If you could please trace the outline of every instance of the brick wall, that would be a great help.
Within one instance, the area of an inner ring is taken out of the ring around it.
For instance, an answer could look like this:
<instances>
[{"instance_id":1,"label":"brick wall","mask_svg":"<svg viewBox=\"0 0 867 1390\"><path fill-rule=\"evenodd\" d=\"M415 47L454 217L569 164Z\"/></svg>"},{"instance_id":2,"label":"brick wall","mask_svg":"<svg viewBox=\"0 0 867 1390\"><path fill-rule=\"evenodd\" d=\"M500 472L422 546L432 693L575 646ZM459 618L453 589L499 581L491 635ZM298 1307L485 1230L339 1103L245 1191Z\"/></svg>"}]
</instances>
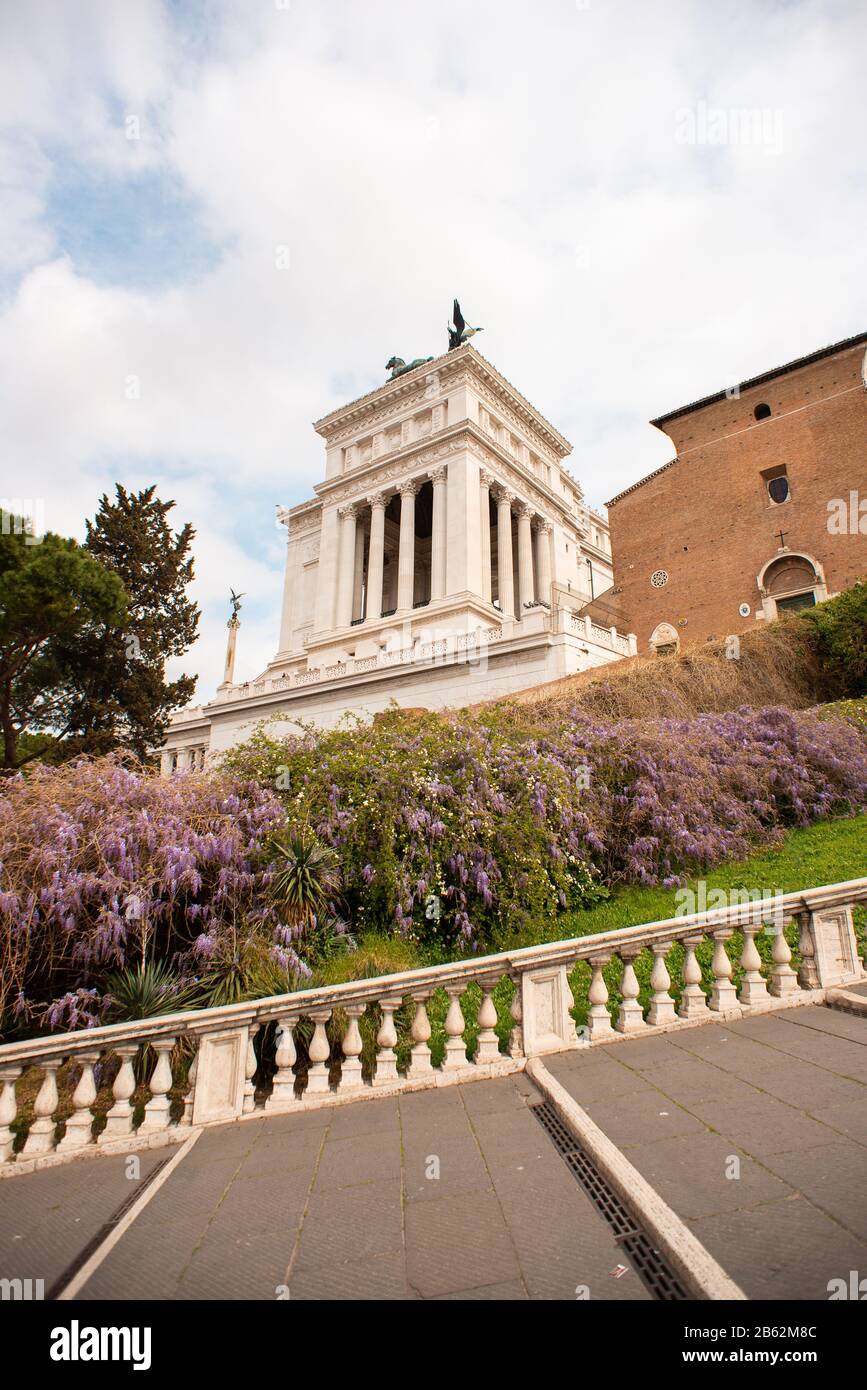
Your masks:
<instances>
[{"instance_id":1,"label":"brick wall","mask_svg":"<svg viewBox=\"0 0 867 1390\"><path fill-rule=\"evenodd\" d=\"M829 500L849 499L852 489L867 504L867 393L861 380L867 335L860 343L741 391L739 397L714 401L660 424L677 449L677 460L608 505L616 583L641 653L647 653L653 628L664 621L676 627L683 646L756 628L763 609L756 575L781 551L780 530L790 551L805 553L822 565L829 595L867 575L867 505L853 528L842 534L829 533ZM790 490L789 500L777 506L770 500L763 471L786 467ZM771 406L771 417L757 422L753 413L760 402ZM665 587L653 588L650 576L661 569L669 575ZM748 617L738 614L742 603L751 608Z\"/></svg>"}]
</instances>

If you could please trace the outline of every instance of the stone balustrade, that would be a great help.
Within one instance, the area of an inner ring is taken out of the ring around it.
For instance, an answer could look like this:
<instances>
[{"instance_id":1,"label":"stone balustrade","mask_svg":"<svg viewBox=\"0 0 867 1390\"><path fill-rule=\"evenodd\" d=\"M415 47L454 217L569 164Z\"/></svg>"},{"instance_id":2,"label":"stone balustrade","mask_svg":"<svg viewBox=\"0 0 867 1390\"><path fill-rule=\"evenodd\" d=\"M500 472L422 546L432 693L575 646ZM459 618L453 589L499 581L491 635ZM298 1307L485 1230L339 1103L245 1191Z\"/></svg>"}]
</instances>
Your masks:
<instances>
[{"instance_id":1,"label":"stone balustrade","mask_svg":"<svg viewBox=\"0 0 867 1390\"><path fill-rule=\"evenodd\" d=\"M853 906L867 902L867 877L852 881L579 938L357 982L4 1045L0 1049L0 1174L6 1176L89 1154L134 1150L182 1140L194 1127L238 1120L256 1113L310 1109L403 1090L458 1083L520 1070L532 1056L813 1002L835 987L864 978L853 925ZM588 978L586 1021L576 1028L572 982ZM636 962L652 956L649 997L642 1004ZM755 938L772 924L771 962L764 967ZM709 989L696 953L704 943L712 952ZM799 941L793 953L782 924L798 924ZM736 962L727 946L736 931L742 937Z\"/></svg>"},{"instance_id":2,"label":"stone balustrade","mask_svg":"<svg viewBox=\"0 0 867 1390\"><path fill-rule=\"evenodd\" d=\"M349 658L344 661L293 673L221 688L215 698L217 703L235 701L317 684L350 676L390 670L397 666L458 659L472 658L473 654L503 638L503 628L496 626L404 647L383 650L378 655ZM605 628L591 622L590 618L571 613L567 616L571 628L594 646L624 656L633 655L637 652L636 637L619 633L615 628Z\"/></svg>"},{"instance_id":3,"label":"stone balustrade","mask_svg":"<svg viewBox=\"0 0 867 1390\"><path fill-rule=\"evenodd\" d=\"M590 643L607 651L613 651L625 656L637 654L637 637L633 634L620 634L615 627L607 628L593 622L589 616L571 612L569 619L572 630L581 635Z\"/></svg>"},{"instance_id":4,"label":"stone balustrade","mask_svg":"<svg viewBox=\"0 0 867 1390\"><path fill-rule=\"evenodd\" d=\"M503 637L502 627L488 627L426 642L418 642L411 646L388 648L375 655L348 659L344 661L293 673L221 688L216 695L217 702L259 697L264 694L281 692L290 689L377 671L389 671L398 666L444 661L452 657L456 659L472 659L475 654Z\"/></svg>"}]
</instances>

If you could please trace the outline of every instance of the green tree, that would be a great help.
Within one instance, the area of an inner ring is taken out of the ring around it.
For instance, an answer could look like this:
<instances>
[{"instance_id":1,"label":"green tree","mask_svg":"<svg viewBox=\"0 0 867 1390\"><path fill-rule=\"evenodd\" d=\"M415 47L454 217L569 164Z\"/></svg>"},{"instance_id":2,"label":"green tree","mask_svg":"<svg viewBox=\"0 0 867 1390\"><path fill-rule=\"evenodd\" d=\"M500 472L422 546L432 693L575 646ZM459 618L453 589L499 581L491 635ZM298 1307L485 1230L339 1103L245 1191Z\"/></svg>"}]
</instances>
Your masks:
<instances>
[{"instance_id":1,"label":"green tree","mask_svg":"<svg viewBox=\"0 0 867 1390\"><path fill-rule=\"evenodd\" d=\"M189 523L174 532L167 519L175 503L157 498L155 485L133 494L118 483L114 502L103 494L94 522L88 521L85 549L119 578L129 599L125 627L95 634L79 653L82 688L89 690L75 744L87 752L101 753L120 745L143 757L163 739L172 711L188 703L195 689L196 676L183 675L172 681L165 681L165 661L185 654L196 637L200 610L185 592L194 575L190 546L196 532Z\"/></svg>"},{"instance_id":2,"label":"green tree","mask_svg":"<svg viewBox=\"0 0 867 1390\"><path fill-rule=\"evenodd\" d=\"M2 735L2 770L8 774L38 757L53 757L79 721L81 692L77 650L109 626L122 630L126 617L126 598L121 580L75 542L47 532L38 542L21 519L4 514L0 537L0 731Z\"/></svg>"},{"instance_id":3,"label":"green tree","mask_svg":"<svg viewBox=\"0 0 867 1390\"><path fill-rule=\"evenodd\" d=\"M826 670L837 682L843 694L854 697L867 694L867 579L859 581L830 600L813 608L801 610L797 616L811 624L816 634L818 650Z\"/></svg>"}]
</instances>

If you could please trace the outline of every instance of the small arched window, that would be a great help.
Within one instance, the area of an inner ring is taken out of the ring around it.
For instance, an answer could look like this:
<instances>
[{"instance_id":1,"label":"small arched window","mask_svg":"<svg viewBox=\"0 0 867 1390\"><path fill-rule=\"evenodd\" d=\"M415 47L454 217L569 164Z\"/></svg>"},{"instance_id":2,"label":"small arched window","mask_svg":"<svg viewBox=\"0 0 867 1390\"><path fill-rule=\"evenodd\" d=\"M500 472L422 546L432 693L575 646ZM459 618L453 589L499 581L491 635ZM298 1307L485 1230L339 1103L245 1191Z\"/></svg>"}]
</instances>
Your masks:
<instances>
[{"instance_id":1,"label":"small arched window","mask_svg":"<svg viewBox=\"0 0 867 1390\"><path fill-rule=\"evenodd\" d=\"M783 474L770 479L767 484L769 497L773 503L778 505L787 501L789 497L789 484L786 476Z\"/></svg>"},{"instance_id":2,"label":"small arched window","mask_svg":"<svg viewBox=\"0 0 867 1390\"><path fill-rule=\"evenodd\" d=\"M766 403L760 403L755 407L754 414L755 419L758 421L768 418L772 415L771 407Z\"/></svg>"}]
</instances>

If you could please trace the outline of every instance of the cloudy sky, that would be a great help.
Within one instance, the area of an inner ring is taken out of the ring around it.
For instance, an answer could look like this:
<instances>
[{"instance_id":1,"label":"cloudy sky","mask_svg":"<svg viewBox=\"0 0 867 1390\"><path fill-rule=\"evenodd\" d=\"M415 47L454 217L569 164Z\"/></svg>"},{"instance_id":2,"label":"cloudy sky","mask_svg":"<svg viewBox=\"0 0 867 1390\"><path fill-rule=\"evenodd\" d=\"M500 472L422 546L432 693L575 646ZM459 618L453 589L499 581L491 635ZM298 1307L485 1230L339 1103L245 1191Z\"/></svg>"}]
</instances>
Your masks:
<instances>
[{"instance_id":1,"label":"cloudy sky","mask_svg":"<svg viewBox=\"0 0 867 1390\"><path fill-rule=\"evenodd\" d=\"M246 591L238 676L256 675L276 650L284 547L273 509L305 499L323 471L324 451L309 422L385 379L384 361L442 352L452 296L485 331L479 349L574 442L573 468L595 506L670 457L671 445L647 424L649 417L863 329L867 210L865 168L867 9L862 0L664 0L296 0L0 0L0 407L4 496L41 499L47 528L80 536L104 489L153 482L197 528L197 596L204 609L201 639L185 666L201 675L197 698L209 696L221 675L229 585Z\"/></svg>"}]
</instances>

